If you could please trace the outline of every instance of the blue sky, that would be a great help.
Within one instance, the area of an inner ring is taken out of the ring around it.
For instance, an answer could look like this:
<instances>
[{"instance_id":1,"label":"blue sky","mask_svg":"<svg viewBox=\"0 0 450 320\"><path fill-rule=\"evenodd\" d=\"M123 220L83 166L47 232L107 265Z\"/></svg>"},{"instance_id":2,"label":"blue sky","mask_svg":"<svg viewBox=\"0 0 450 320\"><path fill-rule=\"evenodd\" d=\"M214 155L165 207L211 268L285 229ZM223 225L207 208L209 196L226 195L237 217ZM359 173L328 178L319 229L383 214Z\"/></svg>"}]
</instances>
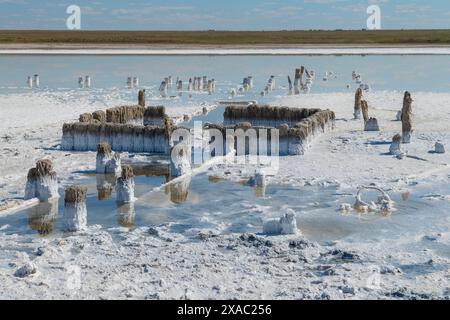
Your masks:
<instances>
[{"instance_id":1,"label":"blue sky","mask_svg":"<svg viewBox=\"0 0 450 320\"><path fill-rule=\"evenodd\" d=\"M71 3L81 7L83 30L205 30L209 29L224 30L278 30L287 29L291 30L326 29L365 29L367 16L366 11L369 4L378 4L382 10L382 29L414 29L435 28L450 29L450 0L362 0L219 0L192 0L188 1L172 0L154 0L150 1L138 0L123 1L99 0L43 1L39 0L0 0L0 29L66 29L65 22L68 16L66 9Z\"/></svg>"}]
</instances>

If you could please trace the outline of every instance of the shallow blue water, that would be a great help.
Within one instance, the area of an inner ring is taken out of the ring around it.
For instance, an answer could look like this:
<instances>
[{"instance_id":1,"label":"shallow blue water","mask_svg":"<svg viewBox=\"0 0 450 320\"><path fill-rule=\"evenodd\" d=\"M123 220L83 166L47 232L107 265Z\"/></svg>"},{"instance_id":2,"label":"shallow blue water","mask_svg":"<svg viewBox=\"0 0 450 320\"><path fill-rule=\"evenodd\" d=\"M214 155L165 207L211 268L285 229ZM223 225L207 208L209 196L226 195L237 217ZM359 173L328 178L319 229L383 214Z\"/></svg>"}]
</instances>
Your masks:
<instances>
[{"instance_id":1,"label":"shallow blue water","mask_svg":"<svg viewBox=\"0 0 450 320\"><path fill-rule=\"evenodd\" d=\"M261 98L259 94L272 74L276 77L277 88L272 95L286 95L287 79L289 73L293 79L294 68L303 65L317 74L311 93L347 91L347 84L354 85L351 80L351 73L354 69L362 75L363 82L368 83L374 90L401 90L444 92L450 90L450 56L402 56L398 55L382 56L179 56L53 56L40 55L26 56L2 55L0 59L0 70L9 70L0 74L0 93L25 90L27 75L40 74L41 88L56 89L77 89L77 77L88 75L92 76L92 87L97 89L124 88L127 76L139 76L141 85L157 95L157 89L163 78L171 74L174 80L178 77L186 82L190 77L205 75L218 81L218 92L214 98L227 98L229 89L240 84L245 76L252 75L255 83L254 89L243 97L263 100L271 98ZM323 83L322 79L326 71L333 71L338 78Z\"/></svg>"}]
</instances>

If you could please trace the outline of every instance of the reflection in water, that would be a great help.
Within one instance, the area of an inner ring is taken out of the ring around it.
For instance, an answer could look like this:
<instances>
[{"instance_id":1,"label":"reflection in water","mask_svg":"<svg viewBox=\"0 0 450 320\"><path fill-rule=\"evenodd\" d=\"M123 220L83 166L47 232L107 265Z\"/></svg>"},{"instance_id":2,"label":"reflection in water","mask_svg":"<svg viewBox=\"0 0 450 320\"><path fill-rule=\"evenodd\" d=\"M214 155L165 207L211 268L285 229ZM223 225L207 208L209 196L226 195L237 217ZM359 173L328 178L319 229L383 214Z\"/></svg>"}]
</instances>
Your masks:
<instances>
[{"instance_id":1,"label":"reflection in water","mask_svg":"<svg viewBox=\"0 0 450 320\"><path fill-rule=\"evenodd\" d=\"M256 197L261 198L265 197L266 189L266 187L264 186L255 186L255 191Z\"/></svg>"},{"instance_id":2,"label":"reflection in water","mask_svg":"<svg viewBox=\"0 0 450 320\"><path fill-rule=\"evenodd\" d=\"M33 230L37 231L41 236L46 236L52 233L55 225L56 219L58 212L58 199L53 199L48 202L43 202L31 208L27 209L28 221L29 227Z\"/></svg>"},{"instance_id":3,"label":"reflection in water","mask_svg":"<svg viewBox=\"0 0 450 320\"><path fill-rule=\"evenodd\" d=\"M98 196L98 200L108 200L111 195L112 191L113 191L116 184L117 179L115 175L113 174L97 174L96 176L97 186Z\"/></svg>"},{"instance_id":4,"label":"reflection in water","mask_svg":"<svg viewBox=\"0 0 450 320\"><path fill-rule=\"evenodd\" d=\"M410 192L405 192L401 194L402 198L403 201L407 201L409 200Z\"/></svg>"},{"instance_id":5,"label":"reflection in water","mask_svg":"<svg viewBox=\"0 0 450 320\"><path fill-rule=\"evenodd\" d=\"M188 177L181 181L170 185L170 197L172 202L178 204L185 203L187 200L189 188L191 180L191 179L192 178Z\"/></svg>"},{"instance_id":6,"label":"reflection in water","mask_svg":"<svg viewBox=\"0 0 450 320\"><path fill-rule=\"evenodd\" d=\"M131 228L134 226L135 222L135 214L136 216L134 202L129 203L117 202L117 220L119 225L126 228Z\"/></svg>"}]
</instances>

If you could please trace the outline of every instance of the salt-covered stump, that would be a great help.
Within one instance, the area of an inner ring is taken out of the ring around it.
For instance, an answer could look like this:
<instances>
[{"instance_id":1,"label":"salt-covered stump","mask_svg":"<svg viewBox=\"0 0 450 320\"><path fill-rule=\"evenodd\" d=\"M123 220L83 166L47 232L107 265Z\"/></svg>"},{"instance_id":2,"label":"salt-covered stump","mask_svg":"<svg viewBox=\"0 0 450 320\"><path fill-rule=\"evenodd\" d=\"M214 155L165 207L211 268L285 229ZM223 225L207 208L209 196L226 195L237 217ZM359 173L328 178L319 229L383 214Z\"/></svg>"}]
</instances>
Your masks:
<instances>
[{"instance_id":1,"label":"salt-covered stump","mask_svg":"<svg viewBox=\"0 0 450 320\"><path fill-rule=\"evenodd\" d=\"M65 203L64 207L63 224L63 230L67 232L75 232L80 231L85 229L87 224L87 214L86 203L87 187L83 186L69 186L65 191L65 197L64 199Z\"/></svg>"},{"instance_id":2,"label":"salt-covered stump","mask_svg":"<svg viewBox=\"0 0 450 320\"><path fill-rule=\"evenodd\" d=\"M435 153L442 154L446 153L445 146L440 142L436 142L435 147Z\"/></svg>"},{"instance_id":3,"label":"salt-covered stump","mask_svg":"<svg viewBox=\"0 0 450 320\"><path fill-rule=\"evenodd\" d=\"M380 131L380 130L377 119L375 118L370 118L365 124L364 130L367 131Z\"/></svg>"},{"instance_id":4,"label":"salt-covered stump","mask_svg":"<svg viewBox=\"0 0 450 320\"><path fill-rule=\"evenodd\" d=\"M93 115L90 113L84 113L79 116L79 122L91 122L93 119Z\"/></svg>"},{"instance_id":5,"label":"salt-covered stump","mask_svg":"<svg viewBox=\"0 0 450 320\"><path fill-rule=\"evenodd\" d=\"M379 211L383 214L388 214L394 211L393 202L388 194L382 189L375 186L361 186L358 190L355 203L353 207L356 211L363 212L368 212ZM362 200L362 196L363 192L368 190L375 191L381 193L376 202L368 203Z\"/></svg>"},{"instance_id":6,"label":"salt-covered stump","mask_svg":"<svg viewBox=\"0 0 450 320\"><path fill-rule=\"evenodd\" d=\"M100 110L99 110L92 113L92 117L95 121L96 120L101 123L105 123L106 121L106 113L104 111Z\"/></svg>"},{"instance_id":7,"label":"salt-covered stump","mask_svg":"<svg viewBox=\"0 0 450 320\"><path fill-rule=\"evenodd\" d=\"M127 166L123 166L122 171L121 177L117 178L116 191L116 201L119 203L130 203L135 201L134 193L135 185L134 178L134 174L131 166L125 165Z\"/></svg>"},{"instance_id":8,"label":"salt-covered stump","mask_svg":"<svg viewBox=\"0 0 450 320\"><path fill-rule=\"evenodd\" d=\"M36 162L36 167L29 170L27 177L27 181L25 189L25 194L24 199L27 200L34 198L38 198L40 202L45 202L50 199L59 197L58 190L58 186L57 175L53 168L52 160L46 159L44 160L40 160Z\"/></svg>"},{"instance_id":9,"label":"salt-covered stump","mask_svg":"<svg viewBox=\"0 0 450 320\"><path fill-rule=\"evenodd\" d=\"M110 144L106 142L102 142L97 145L96 166L96 173L101 174L120 174L121 170L121 163L120 154L116 153L113 154L111 148Z\"/></svg>"},{"instance_id":10,"label":"salt-covered stump","mask_svg":"<svg viewBox=\"0 0 450 320\"><path fill-rule=\"evenodd\" d=\"M400 134L396 134L392 139L392 142L390 146L389 153L396 156L400 154L401 154L401 145L402 137Z\"/></svg>"},{"instance_id":11,"label":"salt-covered stump","mask_svg":"<svg viewBox=\"0 0 450 320\"><path fill-rule=\"evenodd\" d=\"M182 143L180 143L171 148L170 156L171 154L170 161L170 173L172 177L178 177L187 174L191 173L191 157L190 146Z\"/></svg>"},{"instance_id":12,"label":"salt-covered stump","mask_svg":"<svg viewBox=\"0 0 450 320\"><path fill-rule=\"evenodd\" d=\"M139 90L138 95L138 105L143 106L141 107L145 107L146 104L145 99L145 89L141 90Z\"/></svg>"},{"instance_id":13,"label":"salt-covered stump","mask_svg":"<svg viewBox=\"0 0 450 320\"><path fill-rule=\"evenodd\" d=\"M292 209L288 209L284 215L279 219L274 219L266 221L263 226L263 233L270 235L282 235L297 234L298 232L295 213Z\"/></svg>"}]
</instances>

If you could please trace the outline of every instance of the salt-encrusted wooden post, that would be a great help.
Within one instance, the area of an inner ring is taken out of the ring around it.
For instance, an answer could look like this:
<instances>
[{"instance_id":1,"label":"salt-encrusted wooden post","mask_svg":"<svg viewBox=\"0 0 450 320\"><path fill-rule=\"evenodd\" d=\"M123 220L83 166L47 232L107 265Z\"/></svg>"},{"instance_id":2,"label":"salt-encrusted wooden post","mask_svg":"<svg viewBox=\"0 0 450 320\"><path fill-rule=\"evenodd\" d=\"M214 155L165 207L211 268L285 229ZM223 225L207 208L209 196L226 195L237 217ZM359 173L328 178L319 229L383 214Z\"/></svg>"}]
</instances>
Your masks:
<instances>
[{"instance_id":1,"label":"salt-encrusted wooden post","mask_svg":"<svg viewBox=\"0 0 450 320\"><path fill-rule=\"evenodd\" d=\"M389 151L391 155L395 155L396 156L400 154L401 154L401 142L402 138L400 134L396 134L392 139L392 143L391 143Z\"/></svg>"},{"instance_id":2,"label":"salt-encrusted wooden post","mask_svg":"<svg viewBox=\"0 0 450 320\"><path fill-rule=\"evenodd\" d=\"M134 175L133 171L131 167L127 165L122 168L122 172L121 177L118 178L116 186L116 191L117 199L116 197L117 202L122 203L129 203L135 201L134 192L135 184L134 179Z\"/></svg>"},{"instance_id":3,"label":"salt-encrusted wooden post","mask_svg":"<svg viewBox=\"0 0 450 320\"><path fill-rule=\"evenodd\" d=\"M58 190L58 184L56 172L53 169L53 165L51 161L47 159L45 160L40 160L36 162L36 167L29 170L27 180L24 199L27 200L34 198L38 198L42 202L46 202L50 199L59 197Z\"/></svg>"},{"instance_id":4,"label":"salt-encrusted wooden post","mask_svg":"<svg viewBox=\"0 0 450 320\"><path fill-rule=\"evenodd\" d=\"M29 88L32 88L33 86L33 81L31 76L28 76L27 80L27 84Z\"/></svg>"},{"instance_id":5,"label":"salt-encrusted wooden post","mask_svg":"<svg viewBox=\"0 0 450 320\"><path fill-rule=\"evenodd\" d=\"M288 76L288 80L289 90L289 94L292 94L292 91L293 87L291 79L289 75Z\"/></svg>"},{"instance_id":6,"label":"salt-encrusted wooden post","mask_svg":"<svg viewBox=\"0 0 450 320\"><path fill-rule=\"evenodd\" d=\"M143 90L139 90L138 97L138 103L140 106L145 107L146 104L145 99L145 89L141 89Z\"/></svg>"},{"instance_id":7,"label":"salt-encrusted wooden post","mask_svg":"<svg viewBox=\"0 0 450 320\"><path fill-rule=\"evenodd\" d=\"M159 91L162 98L163 96L163 98L167 96L167 85L166 81L162 81L161 86L160 84Z\"/></svg>"},{"instance_id":8,"label":"salt-encrusted wooden post","mask_svg":"<svg viewBox=\"0 0 450 320\"><path fill-rule=\"evenodd\" d=\"M172 177L178 177L191 172L191 153L188 147L190 146L180 143L171 148L170 155L170 172Z\"/></svg>"},{"instance_id":9,"label":"salt-encrusted wooden post","mask_svg":"<svg viewBox=\"0 0 450 320\"><path fill-rule=\"evenodd\" d=\"M134 88L133 87L132 77L127 77L127 81L126 83L128 88L130 89Z\"/></svg>"},{"instance_id":10,"label":"salt-encrusted wooden post","mask_svg":"<svg viewBox=\"0 0 450 320\"><path fill-rule=\"evenodd\" d=\"M132 81L133 87L138 87L139 85L139 78L137 77L133 77L133 83Z\"/></svg>"},{"instance_id":11,"label":"salt-encrusted wooden post","mask_svg":"<svg viewBox=\"0 0 450 320\"><path fill-rule=\"evenodd\" d=\"M405 145L406 144L410 143L411 135L413 129L412 128L412 104L413 98L412 100L411 95L407 90L404 95L403 105L402 112L402 134L403 138L402 141Z\"/></svg>"},{"instance_id":12,"label":"salt-encrusted wooden post","mask_svg":"<svg viewBox=\"0 0 450 320\"><path fill-rule=\"evenodd\" d=\"M364 100L362 100L361 103L361 107L364 123L365 123L369 120L368 109L368 105L366 101Z\"/></svg>"},{"instance_id":13,"label":"salt-encrusted wooden post","mask_svg":"<svg viewBox=\"0 0 450 320\"><path fill-rule=\"evenodd\" d=\"M193 82L192 78L190 78L188 84L188 90L189 92L193 91Z\"/></svg>"},{"instance_id":14,"label":"salt-encrusted wooden post","mask_svg":"<svg viewBox=\"0 0 450 320\"><path fill-rule=\"evenodd\" d=\"M106 168L109 162L113 157L111 148L109 144L110 143L104 142L97 144L96 166L96 173L101 174L105 174L106 172Z\"/></svg>"},{"instance_id":15,"label":"salt-encrusted wooden post","mask_svg":"<svg viewBox=\"0 0 450 320\"><path fill-rule=\"evenodd\" d=\"M35 73L33 82L35 87L38 88L40 87L40 79L38 74L36 74Z\"/></svg>"},{"instance_id":16,"label":"salt-encrusted wooden post","mask_svg":"<svg viewBox=\"0 0 450 320\"><path fill-rule=\"evenodd\" d=\"M372 117L370 118L369 119L368 111L369 107L367 101L363 100L361 102L361 108L363 116L364 122L364 130L367 131L380 131L377 119Z\"/></svg>"},{"instance_id":17,"label":"salt-encrusted wooden post","mask_svg":"<svg viewBox=\"0 0 450 320\"><path fill-rule=\"evenodd\" d=\"M354 118L356 119L360 119L361 117L361 107L362 95L363 93L361 88L358 88L356 91L355 95L354 112Z\"/></svg>"},{"instance_id":18,"label":"salt-encrusted wooden post","mask_svg":"<svg viewBox=\"0 0 450 320\"><path fill-rule=\"evenodd\" d=\"M65 191L65 197L64 199L65 203L64 207L63 224L63 230L67 232L74 232L81 231L86 229L87 221L86 197L87 193L87 187L83 186L70 186Z\"/></svg>"},{"instance_id":19,"label":"salt-encrusted wooden post","mask_svg":"<svg viewBox=\"0 0 450 320\"><path fill-rule=\"evenodd\" d=\"M85 78L84 87L86 88L90 88L91 86L91 77L88 75L86 75Z\"/></svg>"}]
</instances>

